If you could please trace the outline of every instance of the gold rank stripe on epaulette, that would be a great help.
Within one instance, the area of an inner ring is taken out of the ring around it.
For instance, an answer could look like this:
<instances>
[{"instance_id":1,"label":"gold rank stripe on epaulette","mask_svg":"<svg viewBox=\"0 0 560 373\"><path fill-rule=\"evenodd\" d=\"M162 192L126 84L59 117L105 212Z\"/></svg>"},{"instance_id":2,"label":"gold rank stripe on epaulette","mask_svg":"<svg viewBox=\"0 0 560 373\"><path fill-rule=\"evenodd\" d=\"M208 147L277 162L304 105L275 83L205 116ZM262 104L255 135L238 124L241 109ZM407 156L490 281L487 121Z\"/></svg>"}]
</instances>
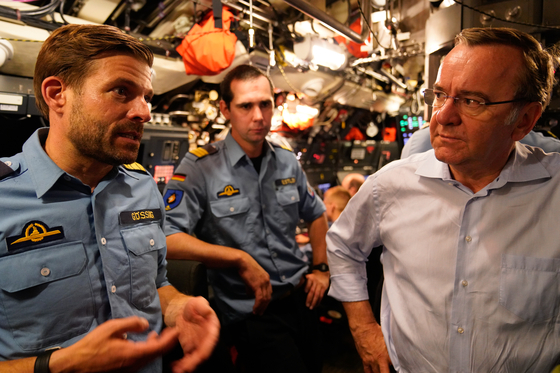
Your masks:
<instances>
[{"instance_id":1,"label":"gold rank stripe on epaulette","mask_svg":"<svg viewBox=\"0 0 560 373\"><path fill-rule=\"evenodd\" d=\"M136 162L135 163L129 164L125 164L122 166L129 170L142 172L147 173L146 169L140 164Z\"/></svg>"},{"instance_id":2,"label":"gold rank stripe on epaulette","mask_svg":"<svg viewBox=\"0 0 560 373\"><path fill-rule=\"evenodd\" d=\"M273 146L281 148L288 151L293 152L293 149L288 146L276 143L271 141L271 142Z\"/></svg>"},{"instance_id":3,"label":"gold rank stripe on epaulette","mask_svg":"<svg viewBox=\"0 0 560 373\"><path fill-rule=\"evenodd\" d=\"M189 152L191 153L200 159L201 158L205 157L205 156L214 154L218 152L217 148L211 144L206 144L205 146L194 149Z\"/></svg>"},{"instance_id":4,"label":"gold rank stripe on epaulette","mask_svg":"<svg viewBox=\"0 0 560 373\"><path fill-rule=\"evenodd\" d=\"M191 153L198 157L198 158L202 158L208 155L209 154L208 151L203 148L197 148L195 149L190 151L190 153Z\"/></svg>"}]
</instances>

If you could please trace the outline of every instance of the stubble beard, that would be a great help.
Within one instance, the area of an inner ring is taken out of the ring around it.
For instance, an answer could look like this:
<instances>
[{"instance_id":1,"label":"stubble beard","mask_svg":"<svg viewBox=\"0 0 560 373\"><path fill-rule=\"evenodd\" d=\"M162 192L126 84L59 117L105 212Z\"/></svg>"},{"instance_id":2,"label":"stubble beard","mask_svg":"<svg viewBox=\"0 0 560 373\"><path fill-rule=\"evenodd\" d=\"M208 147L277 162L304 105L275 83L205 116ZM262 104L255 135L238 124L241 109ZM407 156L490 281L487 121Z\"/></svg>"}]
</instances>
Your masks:
<instances>
[{"instance_id":1,"label":"stubble beard","mask_svg":"<svg viewBox=\"0 0 560 373\"><path fill-rule=\"evenodd\" d=\"M122 149L115 148L112 142L114 135L125 128L130 128L134 125L118 125L112 128L86 115L80 98L74 105L70 117L70 131L68 135L70 140L75 148L83 155L99 162L113 166L132 163L136 161L139 149L139 145L128 144ZM138 132L143 133L143 125ZM138 131L137 125L133 127ZM112 131L108 134L106 131Z\"/></svg>"}]
</instances>

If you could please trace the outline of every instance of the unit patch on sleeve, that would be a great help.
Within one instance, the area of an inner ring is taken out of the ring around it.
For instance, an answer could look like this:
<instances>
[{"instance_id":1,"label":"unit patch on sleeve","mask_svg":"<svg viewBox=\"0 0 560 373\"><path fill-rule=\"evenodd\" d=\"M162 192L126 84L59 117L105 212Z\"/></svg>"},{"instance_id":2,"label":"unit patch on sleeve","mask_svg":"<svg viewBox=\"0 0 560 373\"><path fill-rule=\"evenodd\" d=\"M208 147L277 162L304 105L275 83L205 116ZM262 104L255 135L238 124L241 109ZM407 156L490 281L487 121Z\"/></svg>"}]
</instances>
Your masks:
<instances>
[{"instance_id":1,"label":"unit patch on sleeve","mask_svg":"<svg viewBox=\"0 0 560 373\"><path fill-rule=\"evenodd\" d=\"M315 198L315 194L314 190L309 184L308 182L307 184L307 188L309 196L313 199Z\"/></svg>"},{"instance_id":2,"label":"unit patch on sleeve","mask_svg":"<svg viewBox=\"0 0 560 373\"><path fill-rule=\"evenodd\" d=\"M162 219L162 215L161 210L157 209L147 209L145 210L129 211L125 211L121 212L119 216L121 225L135 224L140 222L159 221Z\"/></svg>"},{"instance_id":3,"label":"unit patch on sleeve","mask_svg":"<svg viewBox=\"0 0 560 373\"><path fill-rule=\"evenodd\" d=\"M231 185L227 185L224 189L223 191L217 193L217 197L219 198L230 197L232 196L240 193L240 191L241 190L237 189Z\"/></svg>"},{"instance_id":4,"label":"unit patch on sleeve","mask_svg":"<svg viewBox=\"0 0 560 373\"><path fill-rule=\"evenodd\" d=\"M295 184L296 182L296 178L292 177L292 178L281 179L277 179L275 182L276 186L279 187L279 186Z\"/></svg>"},{"instance_id":5,"label":"unit patch on sleeve","mask_svg":"<svg viewBox=\"0 0 560 373\"><path fill-rule=\"evenodd\" d=\"M182 199L183 195L184 192L180 190L168 189L163 197L165 206L165 210L168 211L178 206L180 203Z\"/></svg>"},{"instance_id":6,"label":"unit patch on sleeve","mask_svg":"<svg viewBox=\"0 0 560 373\"><path fill-rule=\"evenodd\" d=\"M172 180L183 182L186 179L186 175L184 174L174 174L171 179Z\"/></svg>"},{"instance_id":7,"label":"unit patch on sleeve","mask_svg":"<svg viewBox=\"0 0 560 373\"><path fill-rule=\"evenodd\" d=\"M12 252L25 247L31 246L35 244L49 242L64 238L64 232L61 226L51 228L46 224L40 221L32 221L24 225L21 235L14 236L6 238L8 252Z\"/></svg>"}]
</instances>

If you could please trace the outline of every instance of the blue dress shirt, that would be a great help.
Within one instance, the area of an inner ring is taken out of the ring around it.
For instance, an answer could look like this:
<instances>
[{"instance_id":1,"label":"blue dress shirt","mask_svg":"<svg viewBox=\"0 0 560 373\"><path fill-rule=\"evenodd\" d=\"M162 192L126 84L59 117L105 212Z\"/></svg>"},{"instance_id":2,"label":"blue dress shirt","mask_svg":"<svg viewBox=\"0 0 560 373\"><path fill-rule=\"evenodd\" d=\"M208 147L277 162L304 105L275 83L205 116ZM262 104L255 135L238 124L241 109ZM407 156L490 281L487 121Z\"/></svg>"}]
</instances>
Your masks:
<instances>
[{"instance_id":1,"label":"blue dress shirt","mask_svg":"<svg viewBox=\"0 0 560 373\"><path fill-rule=\"evenodd\" d=\"M0 181L0 360L9 360L31 356L53 347L66 347L78 341L97 326L107 320L135 315L146 318L151 325L146 333L128 333L130 340L145 340L148 332L154 330L159 333L162 327L161 309L157 289L166 285L165 236L163 232L164 207L155 182L145 171L132 171L122 167L115 167L92 192L91 188L59 168L42 149L49 129L40 129L24 144L22 153L0 160L15 171ZM162 372L161 359L156 360L141 372Z\"/></svg>"},{"instance_id":2,"label":"blue dress shirt","mask_svg":"<svg viewBox=\"0 0 560 373\"><path fill-rule=\"evenodd\" d=\"M270 276L274 300L298 283L308 267L295 240L296 227L300 219L310 222L322 215L325 210L324 204L309 185L299 163L292 152L265 141L260 174L256 171L251 161L229 133L225 140L206 147L210 154L200 148L187 154L178 167L174 176L167 186L164 199L167 208L165 231L167 235L184 231L206 242L242 250L251 255ZM226 324L246 317L251 314L255 299L253 294L248 294L245 285L236 268L208 269L209 281L213 286L217 303Z\"/></svg>"},{"instance_id":3,"label":"blue dress shirt","mask_svg":"<svg viewBox=\"0 0 560 373\"><path fill-rule=\"evenodd\" d=\"M368 299L365 263L372 248L384 245L382 258L385 280L382 298L381 325L392 362L398 371L414 373L445 372L461 373L520 372L550 372L560 361L560 241L556 235L560 202L560 153L544 153L541 149L516 143L516 147L499 176L476 194L451 177L448 166L436 159L433 150L393 162L368 178L327 234L328 256L332 278L329 294L344 303Z\"/></svg>"}]
</instances>

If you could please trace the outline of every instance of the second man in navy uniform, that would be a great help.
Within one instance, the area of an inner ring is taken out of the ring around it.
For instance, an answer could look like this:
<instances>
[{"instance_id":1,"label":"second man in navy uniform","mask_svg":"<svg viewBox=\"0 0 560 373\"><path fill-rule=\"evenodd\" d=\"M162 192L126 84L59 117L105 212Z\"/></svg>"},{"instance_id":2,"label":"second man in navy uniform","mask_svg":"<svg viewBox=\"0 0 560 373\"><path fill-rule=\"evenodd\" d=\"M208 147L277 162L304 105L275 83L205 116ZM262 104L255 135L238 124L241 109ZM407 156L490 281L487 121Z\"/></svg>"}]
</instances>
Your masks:
<instances>
[{"instance_id":1,"label":"second man in navy uniform","mask_svg":"<svg viewBox=\"0 0 560 373\"><path fill-rule=\"evenodd\" d=\"M199 260L209 268L209 279L213 287L225 335L237 348L239 360L247 372L321 372L321 364L318 334L318 317L315 311L329 285L325 237L328 228L324 204L308 184L305 174L293 153L265 139L270 130L273 111L273 86L268 77L256 68L243 64L229 72L221 84L222 96L219 109L232 124L226 140L188 152L167 187L164 197L167 213L165 228L168 246L168 258ZM313 263L309 269L295 240L295 231L300 218L308 222L310 239L313 247Z\"/></svg>"}]
</instances>

